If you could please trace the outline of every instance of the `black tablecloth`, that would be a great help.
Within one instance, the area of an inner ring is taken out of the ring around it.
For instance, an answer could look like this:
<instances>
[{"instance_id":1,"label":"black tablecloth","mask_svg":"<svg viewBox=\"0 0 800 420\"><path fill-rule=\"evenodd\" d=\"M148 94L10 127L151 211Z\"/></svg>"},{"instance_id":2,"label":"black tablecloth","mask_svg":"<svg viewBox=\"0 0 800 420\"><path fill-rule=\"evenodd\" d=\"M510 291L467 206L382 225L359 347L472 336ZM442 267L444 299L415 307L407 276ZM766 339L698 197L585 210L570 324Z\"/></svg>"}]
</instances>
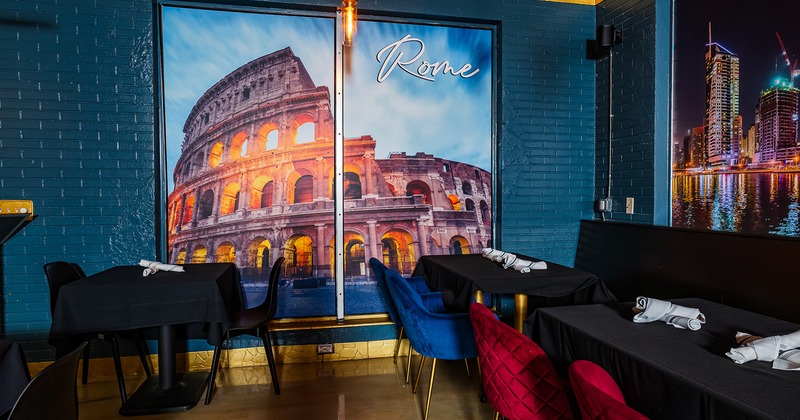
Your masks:
<instances>
[{"instance_id":1,"label":"black tablecloth","mask_svg":"<svg viewBox=\"0 0 800 420\"><path fill-rule=\"evenodd\" d=\"M768 362L753 361L738 366L724 354L731 348L736 346L734 338L737 330L763 336L786 334L800 329L799 325L696 298L673 300L677 304L700 309L708 320L699 331L681 330L658 321L644 324L632 323L632 303L619 303L538 309L525 323L525 333L540 344L563 374L573 360L586 359L601 365L617 380L629 405L653 419L760 419L769 418L800 419L800 372L774 370Z\"/></svg>"},{"instance_id":2,"label":"black tablecloth","mask_svg":"<svg viewBox=\"0 0 800 420\"><path fill-rule=\"evenodd\" d=\"M14 405L19 396L29 382L30 378L24 353L19 343L7 340L0 339L0 418L4 418L7 413Z\"/></svg>"},{"instance_id":3,"label":"black tablecloth","mask_svg":"<svg viewBox=\"0 0 800 420\"><path fill-rule=\"evenodd\" d=\"M243 307L241 287L235 265L230 263L211 263L207 264L189 264L184 266L185 272L161 271L143 278L143 266L118 266L87 277L61 287L54 311L49 340L53 345L60 339L88 333L119 331L166 325L201 323L206 325L204 335L210 345L218 345L221 341L223 332L230 326L229 313Z\"/></svg>"},{"instance_id":4,"label":"black tablecloth","mask_svg":"<svg viewBox=\"0 0 800 420\"><path fill-rule=\"evenodd\" d=\"M413 273L414 276L424 276L429 286L434 290L441 291L445 306L451 311L466 312L474 293L479 290L490 293L527 294L531 299L531 307L609 302L616 300L610 290L593 274L580 270L549 262L546 270L532 270L528 273L521 273L513 269L504 269L500 263L489 260L481 255L452 255L424 256L420 258ZM519 258L531 261L541 260L518 254Z\"/></svg>"}]
</instances>

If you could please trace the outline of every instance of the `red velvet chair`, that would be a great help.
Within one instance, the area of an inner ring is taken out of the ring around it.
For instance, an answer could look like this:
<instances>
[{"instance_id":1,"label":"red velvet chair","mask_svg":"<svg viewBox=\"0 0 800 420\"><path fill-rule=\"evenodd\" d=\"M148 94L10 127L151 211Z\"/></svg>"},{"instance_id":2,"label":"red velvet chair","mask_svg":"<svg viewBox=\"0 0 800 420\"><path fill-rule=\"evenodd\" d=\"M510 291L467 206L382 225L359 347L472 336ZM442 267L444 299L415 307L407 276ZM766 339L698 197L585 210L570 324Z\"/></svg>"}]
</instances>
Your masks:
<instances>
[{"instance_id":1,"label":"red velvet chair","mask_svg":"<svg viewBox=\"0 0 800 420\"><path fill-rule=\"evenodd\" d=\"M610 420L646 420L646 417L628 406L619 387L610 374L597 364L586 360L577 360L570 365L569 376L581 414L583 419Z\"/></svg>"},{"instance_id":2,"label":"red velvet chair","mask_svg":"<svg viewBox=\"0 0 800 420\"><path fill-rule=\"evenodd\" d=\"M515 329L499 321L487 307L479 303L472 303L470 307L470 316L475 337L482 376L482 382L487 400L496 411L495 419L499 415L511 420L552 419L572 419L573 417L563 384L552 363L544 352L538 345Z\"/></svg>"}]
</instances>

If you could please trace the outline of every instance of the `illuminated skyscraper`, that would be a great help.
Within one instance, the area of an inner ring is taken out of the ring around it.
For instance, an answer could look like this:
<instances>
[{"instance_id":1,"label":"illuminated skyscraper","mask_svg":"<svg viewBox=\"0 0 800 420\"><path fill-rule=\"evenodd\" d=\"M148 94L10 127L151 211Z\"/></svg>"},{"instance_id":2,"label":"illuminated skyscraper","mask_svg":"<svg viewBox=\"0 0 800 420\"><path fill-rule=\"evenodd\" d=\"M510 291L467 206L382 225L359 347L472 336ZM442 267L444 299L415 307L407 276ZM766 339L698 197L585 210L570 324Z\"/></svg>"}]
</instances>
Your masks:
<instances>
[{"instance_id":1,"label":"illuminated skyscraper","mask_svg":"<svg viewBox=\"0 0 800 420\"><path fill-rule=\"evenodd\" d=\"M793 87L786 81L780 81L761 93L757 110L758 132L758 140L760 147L760 163L781 163L794 158L798 139L798 109L800 105L800 90Z\"/></svg>"},{"instance_id":2,"label":"illuminated skyscraper","mask_svg":"<svg viewBox=\"0 0 800 420\"><path fill-rule=\"evenodd\" d=\"M705 167L706 165L704 138L704 127L695 127L691 129L690 152L690 159L686 167Z\"/></svg>"},{"instance_id":3,"label":"illuminated skyscraper","mask_svg":"<svg viewBox=\"0 0 800 420\"><path fill-rule=\"evenodd\" d=\"M731 164L731 142L734 136L734 120L739 114L739 57L716 43L709 43L706 55L706 109L704 125L706 150L708 162L712 167Z\"/></svg>"}]
</instances>

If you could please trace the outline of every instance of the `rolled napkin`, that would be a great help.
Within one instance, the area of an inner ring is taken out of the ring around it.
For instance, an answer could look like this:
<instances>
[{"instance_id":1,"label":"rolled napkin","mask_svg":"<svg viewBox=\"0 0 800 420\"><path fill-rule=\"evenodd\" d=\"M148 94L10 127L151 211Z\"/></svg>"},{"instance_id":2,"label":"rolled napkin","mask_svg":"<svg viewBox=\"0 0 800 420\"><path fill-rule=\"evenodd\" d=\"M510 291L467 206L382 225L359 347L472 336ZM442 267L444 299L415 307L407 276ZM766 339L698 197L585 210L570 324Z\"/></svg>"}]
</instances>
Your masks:
<instances>
[{"instance_id":1,"label":"rolled napkin","mask_svg":"<svg viewBox=\"0 0 800 420\"><path fill-rule=\"evenodd\" d=\"M484 257L496 262L502 262L505 255L510 255L505 252L497 250L490 248L483 248L482 253Z\"/></svg>"},{"instance_id":2,"label":"rolled napkin","mask_svg":"<svg viewBox=\"0 0 800 420\"><path fill-rule=\"evenodd\" d=\"M690 308L674 304L670 302L657 299L639 296L636 300L636 304L633 310L636 314L632 320L637 323L647 323L655 321L661 321L678 328L685 329L689 329L694 331L699 330L706 321L705 316L696 308Z\"/></svg>"},{"instance_id":3,"label":"rolled napkin","mask_svg":"<svg viewBox=\"0 0 800 420\"><path fill-rule=\"evenodd\" d=\"M534 262L518 258L514 263L511 268L522 273L528 273L532 270L543 270L547 269L547 264L543 261Z\"/></svg>"},{"instance_id":4,"label":"rolled napkin","mask_svg":"<svg viewBox=\"0 0 800 420\"><path fill-rule=\"evenodd\" d=\"M503 257L503 268L507 269L513 266L514 264L518 259L516 255L508 253L506 253Z\"/></svg>"},{"instance_id":5,"label":"rolled napkin","mask_svg":"<svg viewBox=\"0 0 800 420\"><path fill-rule=\"evenodd\" d=\"M762 337L752 335L747 333L737 332L736 341L741 345L736 348L732 348L725 354L737 364L741 364L755 360L773 362L777 359L785 352L800 347L800 330L789 334L776 336ZM797 358L797 356L787 355L793 359ZM778 362L778 365L783 365L783 362ZM775 362L773 366L775 369Z\"/></svg>"},{"instance_id":6,"label":"rolled napkin","mask_svg":"<svg viewBox=\"0 0 800 420\"><path fill-rule=\"evenodd\" d=\"M167 271L184 272L184 268L182 266L162 263L154 261L140 260L139 265L146 268L143 272L143 276L147 276L155 273L160 270Z\"/></svg>"},{"instance_id":7,"label":"rolled napkin","mask_svg":"<svg viewBox=\"0 0 800 420\"><path fill-rule=\"evenodd\" d=\"M781 353L773 362L773 369L784 370L791 371L800 370L800 349L791 349Z\"/></svg>"}]
</instances>

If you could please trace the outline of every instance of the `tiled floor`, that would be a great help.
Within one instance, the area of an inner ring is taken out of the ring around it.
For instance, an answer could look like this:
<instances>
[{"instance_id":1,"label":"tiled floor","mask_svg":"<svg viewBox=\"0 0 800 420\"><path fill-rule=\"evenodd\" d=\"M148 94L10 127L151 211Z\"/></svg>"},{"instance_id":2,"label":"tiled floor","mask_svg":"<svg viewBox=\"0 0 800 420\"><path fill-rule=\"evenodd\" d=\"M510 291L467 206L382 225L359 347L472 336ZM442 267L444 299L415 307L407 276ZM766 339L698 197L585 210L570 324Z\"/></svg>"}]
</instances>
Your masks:
<instances>
[{"instance_id":1,"label":"tiled floor","mask_svg":"<svg viewBox=\"0 0 800 420\"><path fill-rule=\"evenodd\" d=\"M218 387L212 403L206 407L200 400L197 406L185 412L143 416L138 417L147 420L172 419L264 419L268 418L309 420L340 419L420 419L424 408L430 370L430 359L425 365L417 394L412 394L412 384L404 384L406 358L400 358L396 365L391 358L352 361L300 364L287 364L278 366L281 395L275 396L266 367L221 369L218 374ZM480 402L478 374L474 359L469 361L471 376L467 376L464 361L438 361L429 419L492 419L494 412L488 404ZM120 399L115 381L79 384L80 420L119 418ZM126 379L130 394L138 386L143 378L133 376ZM414 373L419 358L414 357Z\"/></svg>"}]
</instances>

